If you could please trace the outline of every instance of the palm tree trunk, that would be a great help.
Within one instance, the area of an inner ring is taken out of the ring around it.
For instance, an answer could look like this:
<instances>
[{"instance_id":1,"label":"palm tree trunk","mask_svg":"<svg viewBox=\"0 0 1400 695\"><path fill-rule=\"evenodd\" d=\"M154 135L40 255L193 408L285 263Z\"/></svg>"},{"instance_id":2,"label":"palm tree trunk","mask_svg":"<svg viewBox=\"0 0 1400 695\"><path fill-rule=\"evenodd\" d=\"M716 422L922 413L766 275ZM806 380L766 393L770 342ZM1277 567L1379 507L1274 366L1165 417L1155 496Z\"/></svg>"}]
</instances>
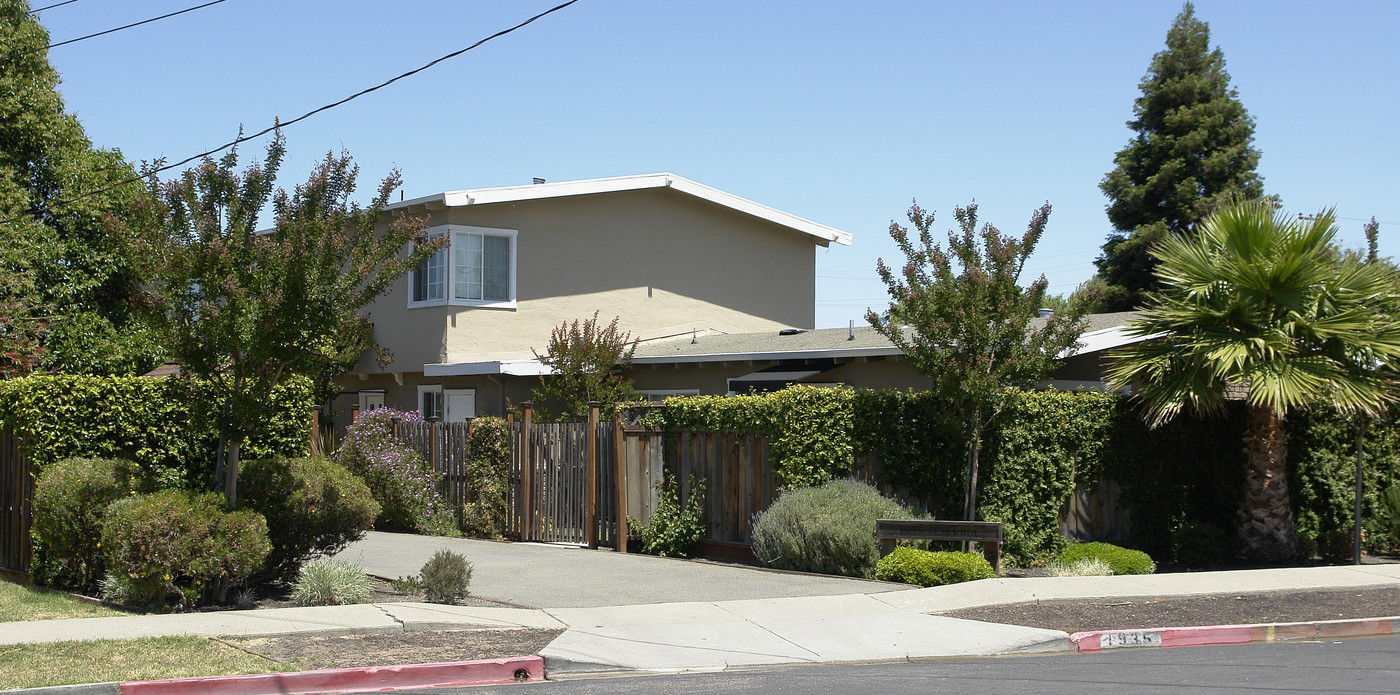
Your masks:
<instances>
[{"instance_id":1,"label":"palm tree trunk","mask_svg":"<svg viewBox=\"0 0 1400 695\"><path fill-rule=\"evenodd\" d=\"M1252 561L1280 562L1292 560L1297 554L1297 541L1288 490L1286 471L1287 438L1278 411L1266 406L1251 406L1245 438L1246 482L1244 506L1240 513L1239 535L1242 557Z\"/></svg>"}]
</instances>

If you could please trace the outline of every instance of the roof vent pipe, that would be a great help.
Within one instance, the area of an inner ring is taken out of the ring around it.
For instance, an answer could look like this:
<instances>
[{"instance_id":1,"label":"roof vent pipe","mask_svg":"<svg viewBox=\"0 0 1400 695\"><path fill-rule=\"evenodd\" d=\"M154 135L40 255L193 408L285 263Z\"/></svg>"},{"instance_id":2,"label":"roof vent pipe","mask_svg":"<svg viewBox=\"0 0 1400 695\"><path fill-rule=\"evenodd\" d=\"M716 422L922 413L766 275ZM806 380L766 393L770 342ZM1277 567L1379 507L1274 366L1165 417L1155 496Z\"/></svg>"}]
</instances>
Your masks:
<instances>
[{"instance_id":1,"label":"roof vent pipe","mask_svg":"<svg viewBox=\"0 0 1400 695\"><path fill-rule=\"evenodd\" d=\"M698 342L697 337L697 328L693 326L692 333L692 337L691 344L695 344Z\"/></svg>"},{"instance_id":2,"label":"roof vent pipe","mask_svg":"<svg viewBox=\"0 0 1400 695\"><path fill-rule=\"evenodd\" d=\"M1041 308L1037 311L1040 318L1048 318L1054 314L1054 310L1049 308Z\"/></svg>"},{"instance_id":3,"label":"roof vent pipe","mask_svg":"<svg viewBox=\"0 0 1400 695\"><path fill-rule=\"evenodd\" d=\"M855 341L854 328L854 320L850 320L850 324L848 337L847 341Z\"/></svg>"}]
</instances>

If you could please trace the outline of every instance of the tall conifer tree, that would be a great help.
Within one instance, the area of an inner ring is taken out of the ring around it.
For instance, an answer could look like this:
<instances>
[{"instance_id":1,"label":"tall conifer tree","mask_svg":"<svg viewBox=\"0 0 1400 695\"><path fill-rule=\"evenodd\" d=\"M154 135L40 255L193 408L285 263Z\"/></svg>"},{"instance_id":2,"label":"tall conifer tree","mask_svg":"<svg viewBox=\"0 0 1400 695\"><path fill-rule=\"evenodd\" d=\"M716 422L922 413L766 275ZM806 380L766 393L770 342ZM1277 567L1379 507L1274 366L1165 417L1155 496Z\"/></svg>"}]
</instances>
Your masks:
<instances>
[{"instance_id":1,"label":"tall conifer tree","mask_svg":"<svg viewBox=\"0 0 1400 695\"><path fill-rule=\"evenodd\" d=\"M1187 2L1166 36L1166 49L1156 54L1140 85L1142 94L1134 103L1135 118L1127 124L1136 134L1115 157L1115 167L1099 185L1110 201L1106 211L1114 229L1096 262L1099 274L1087 287L1092 307L1098 311L1122 311L1141 305L1144 293L1158 288L1153 272L1157 264L1149 249L1169 236L1187 235L1224 198L1235 196L1249 200L1263 196L1263 180L1255 171L1260 153L1253 146L1254 123L1229 82L1222 50L1210 47L1209 25L1196 17L1193 6Z\"/></svg>"}]
</instances>

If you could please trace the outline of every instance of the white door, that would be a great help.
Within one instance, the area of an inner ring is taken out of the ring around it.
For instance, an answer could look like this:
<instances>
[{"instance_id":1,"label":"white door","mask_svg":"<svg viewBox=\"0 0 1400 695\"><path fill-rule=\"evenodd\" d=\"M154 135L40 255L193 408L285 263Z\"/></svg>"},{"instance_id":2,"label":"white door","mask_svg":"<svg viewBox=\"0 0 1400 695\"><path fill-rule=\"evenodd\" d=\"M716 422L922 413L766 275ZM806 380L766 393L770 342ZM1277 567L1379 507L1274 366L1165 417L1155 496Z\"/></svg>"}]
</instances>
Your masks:
<instances>
[{"instance_id":1,"label":"white door","mask_svg":"<svg viewBox=\"0 0 1400 695\"><path fill-rule=\"evenodd\" d=\"M464 422L476 416L475 389L449 389L444 391L445 410L444 417L444 422Z\"/></svg>"},{"instance_id":2,"label":"white door","mask_svg":"<svg viewBox=\"0 0 1400 695\"><path fill-rule=\"evenodd\" d=\"M359 409L362 413L384 407L384 399L385 395L383 391L363 391L359 393Z\"/></svg>"}]
</instances>

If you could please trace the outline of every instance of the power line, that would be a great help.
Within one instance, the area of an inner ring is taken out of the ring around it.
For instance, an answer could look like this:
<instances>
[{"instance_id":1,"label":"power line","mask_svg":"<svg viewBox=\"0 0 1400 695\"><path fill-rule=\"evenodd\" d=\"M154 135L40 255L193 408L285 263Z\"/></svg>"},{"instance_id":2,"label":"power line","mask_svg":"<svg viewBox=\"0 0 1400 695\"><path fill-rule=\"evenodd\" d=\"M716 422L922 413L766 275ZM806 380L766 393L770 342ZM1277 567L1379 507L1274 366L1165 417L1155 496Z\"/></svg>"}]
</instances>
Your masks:
<instances>
[{"instance_id":1,"label":"power line","mask_svg":"<svg viewBox=\"0 0 1400 695\"><path fill-rule=\"evenodd\" d=\"M32 15L50 9L51 9L76 2L79 0L64 0L63 2L59 2L52 5L30 10L23 14Z\"/></svg>"},{"instance_id":2,"label":"power line","mask_svg":"<svg viewBox=\"0 0 1400 695\"><path fill-rule=\"evenodd\" d=\"M279 122L252 135L243 135L224 145L186 158L178 162L153 169L145 174L129 178L111 185L33 209L28 212L3 220L0 224L6 224L28 216L36 215L43 211L62 206L139 181L145 178L183 165L233 147L243 142L255 139L273 131L286 127L375 91L474 49L492 40L513 32L546 16L576 3L579 0L570 0L538 14L510 28L499 31L464 48L443 56L424 65L342 99L313 110L284 123Z\"/></svg>"},{"instance_id":3,"label":"power line","mask_svg":"<svg viewBox=\"0 0 1400 695\"><path fill-rule=\"evenodd\" d=\"M115 28L60 42L50 44L46 46L10 54L0 59L7 60L45 50L74 43L161 20L224 2L227 0L211 0L213 1L196 6Z\"/></svg>"}]
</instances>

